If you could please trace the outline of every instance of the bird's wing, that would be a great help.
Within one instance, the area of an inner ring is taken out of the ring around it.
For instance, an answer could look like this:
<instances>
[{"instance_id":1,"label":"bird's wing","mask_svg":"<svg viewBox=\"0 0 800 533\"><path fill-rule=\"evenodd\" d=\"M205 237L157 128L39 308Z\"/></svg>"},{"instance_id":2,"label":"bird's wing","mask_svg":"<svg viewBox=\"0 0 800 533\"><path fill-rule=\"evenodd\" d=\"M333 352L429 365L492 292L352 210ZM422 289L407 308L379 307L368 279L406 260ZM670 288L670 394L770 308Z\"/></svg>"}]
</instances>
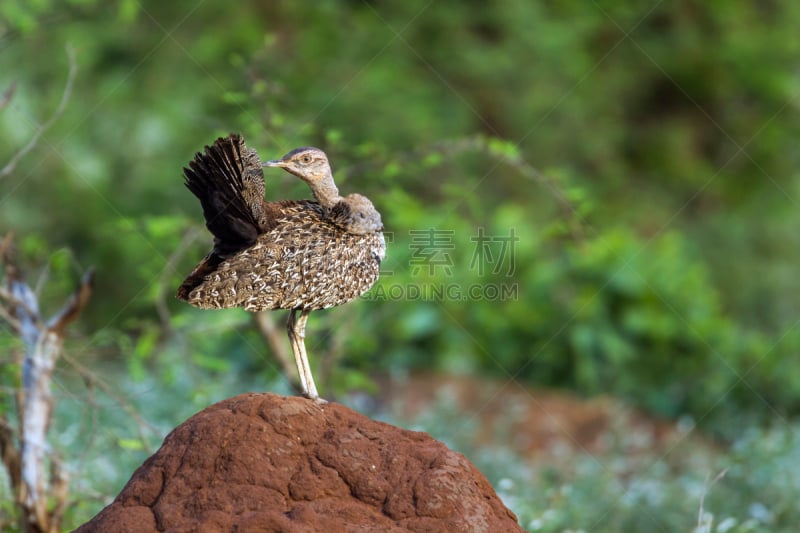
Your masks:
<instances>
[{"instance_id":1,"label":"bird's wing","mask_svg":"<svg viewBox=\"0 0 800 533\"><path fill-rule=\"evenodd\" d=\"M200 200L208 229L215 237L215 252L223 258L255 243L259 234L269 229L271 222L264 196L265 188L261 163L255 150L248 149L240 135L232 134L225 138L218 138L212 146L206 146L203 153L197 153L184 172L186 186Z\"/></svg>"}]
</instances>

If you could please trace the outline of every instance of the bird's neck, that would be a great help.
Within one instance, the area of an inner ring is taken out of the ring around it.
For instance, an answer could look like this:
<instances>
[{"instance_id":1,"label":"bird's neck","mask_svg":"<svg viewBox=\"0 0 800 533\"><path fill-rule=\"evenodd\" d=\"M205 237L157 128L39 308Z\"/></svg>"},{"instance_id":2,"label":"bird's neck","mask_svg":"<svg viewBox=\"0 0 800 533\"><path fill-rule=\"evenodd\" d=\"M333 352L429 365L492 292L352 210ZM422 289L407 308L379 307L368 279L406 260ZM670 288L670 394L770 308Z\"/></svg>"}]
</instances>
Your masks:
<instances>
[{"instance_id":1,"label":"bird's neck","mask_svg":"<svg viewBox=\"0 0 800 533\"><path fill-rule=\"evenodd\" d=\"M316 182L312 188L312 191L315 197L321 206L327 209L331 209L335 205L341 200L339 193L330 171L326 177Z\"/></svg>"}]
</instances>

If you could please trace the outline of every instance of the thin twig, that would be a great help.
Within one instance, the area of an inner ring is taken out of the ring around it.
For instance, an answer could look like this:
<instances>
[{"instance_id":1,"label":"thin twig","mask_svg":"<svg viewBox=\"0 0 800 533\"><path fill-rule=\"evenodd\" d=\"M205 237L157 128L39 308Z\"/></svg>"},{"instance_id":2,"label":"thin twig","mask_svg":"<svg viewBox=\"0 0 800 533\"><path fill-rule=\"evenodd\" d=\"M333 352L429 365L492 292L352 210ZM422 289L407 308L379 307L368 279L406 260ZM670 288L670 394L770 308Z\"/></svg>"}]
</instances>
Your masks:
<instances>
[{"instance_id":1,"label":"thin twig","mask_svg":"<svg viewBox=\"0 0 800 533\"><path fill-rule=\"evenodd\" d=\"M167 330L171 329L171 315L169 311L167 302L168 286L167 282L170 275L174 274L176 264L181 260L189 248L201 233L197 227L193 227L185 232L181 241L170 256L168 257L164 267L161 272L159 282L159 288L155 303L156 309L163 327Z\"/></svg>"},{"instance_id":2,"label":"thin twig","mask_svg":"<svg viewBox=\"0 0 800 533\"><path fill-rule=\"evenodd\" d=\"M21 299L6 287L0 286L0 300L5 301L4 305L0 306L0 317L7 321L13 330L17 333L22 332L22 322L20 319L20 313L24 313L26 318L35 322L38 321L39 311L31 307L30 303ZM6 266L6 281L13 291L12 283L17 283L18 279L16 275L16 267L7 263ZM22 287L18 283L16 287Z\"/></svg>"},{"instance_id":3,"label":"thin twig","mask_svg":"<svg viewBox=\"0 0 800 533\"><path fill-rule=\"evenodd\" d=\"M28 303L20 299L14 292L15 285L20 279L20 272L14 260L13 232L8 232L0 243L0 263L3 267L5 285L0 285L0 317L7 321L15 333L21 334L23 325L20 316L20 312L24 313L29 317L38 317L38 310L29 308Z\"/></svg>"},{"instance_id":4,"label":"thin twig","mask_svg":"<svg viewBox=\"0 0 800 533\"><path fill-rule=\"evenodd\" d=\"M4 306L0 306L0 318L8 322L12 330L17 334L20 330L20 324L18 320L8 312ZM4 295L0 294L0 298ZM1 293L6 291L0 291Z\"/></svg>"},{"instance_id":5,"label":"thin twig","mask_svg":"<svg viewBox=\"0 0 800 533\"><path fill-rule=\"evenodd\" d=\"M10 486L14 488L19 487L20 482L19 478L20 474L20 458L19 451L16 445L15 431L4 417L0 419L0 458L6 469L6 473L10 478Z\"/></svg>"},{"instance_id":6,"label":"thin twig","mask_svg":"<svg viewBox=\"0 0 800 533\"><path fill-rule=\"evenodd\" d=\"M555 200L564 218L568 221L571 235L576 242L581 242L584 238L583 228L576 209L556 180L547 175L536 168L520 155L502 155L491 149L490 141L483 136L475 136L453 141L447 141L434 145L434 149L449 154L467 151L478 151L496 159L503 161L517 171L523 177L535 182L549 191Z\"/></svg>"},{"instance_id":7,"label":"thin twig","mask_svg":"<svg viewBox=\"0 0 800 533\"><path fill-rule=\"evenodd\" d=\"M47 327L61 337L63 337L64 331L67 326L78 317L90 298L92 292L94 276L94 271L90 268L84 275L79 286L69 298L68 302L47 322Z\"/></svg>"},{"instance_id":8,"label":"thin twig","mask_svg":"<svg viewBox=\"0 0 800 533\"><path fill-rule=\"evenodd\" d=\"M85 381L89 384L96 387L111 398L136 422L138 435L141 442L145 445L148 452L152 451L147 444L147 436L144 429L156 433L157 429L146 421L138 412L135 407L125 401L122 395L116 393L115 387L105 382L87 367L70 356L66 351L62 353L62 358L68 365L72 366Z\"/></svg>"},{"instance_id":9,"label":"thin twig","mask_svg":"<svg viewBox=\"0 0 800 533\"><path fill-rule=\"evenodd\" d=\"M26 282L14 259L12 238L9 233L0 244L0 262L4 276L3 283L0 287L0 317L8 320L25 346L25 355L15 366L22 369L22 381L15 394L18 426L16 433L11 429L6 417L2 417L3 425L0 432L0 449L4 466L9 473L15 498L15 503L22 513L25 531L57 531L67 505L68 479L57 458L47 448L47 434L53 411L52 381L56 362L62 352L65 327L78 317L91 295L92 271L86 272L79 286L57 313L45 324L40 315L37 297ZM49 476L46 472L48 461L50 469Z\"/></svg>"},{"instance_id":10,"label":"thin twig","mask_svg":"<svg viewBox=\"0 0 800 533\"><path fill-rule=\"evenodd\" d=\"M12 99L16 88L16 81L10 84L8 88L3 94L0 98L0 112L8 105Z\"/></svg>"},{"instance_id":11,"label":"thin twig","mask_svg":"<svg viewBox=\"0 0 800 533\"><path fill-rule=\"evenodd\" d=\"M504 155L493 149L491 145L491 140L480 134L466 137L438 142L424 148L403 153L395 156L394 160L401 163L412 163L420 161L424 156L431 154L441 154L445 156L451 156L465 152L476 152L484 154L493 159L506 163L523 177L536 183L549 191L554 198L563 218L567 221L571 237L580 244L585 239L584 224L575 206L557 180L539 170L520 155ZM376 160L358 163L342 168L339 172L344 175L363 173L370 169L384 165L386 159Z\"/></svg>"},{"instance_id":12,"label":"thin twig","mask_svg":"<svg viewBox=\"0 0 800 533\"><path fill-rule=\"evenodd\" d=\"M728 470L728 468L725 468L712 480L710 484L706 481L703 492L700 499L700 504L698 514L698 519L697 528L699 531L702 526L702 521L704 513L704 500L706 495L715 484L724 477ZM707 528L707 531L710 531L710 528Z\"/></svg>"},{"instance_id":13,"label":"thin twig","mask_svg":"<svg viewBox=\"0 0 800 533\"><path fill-rule=\"evenodd\" d=\"M342 360L345 355L344 348L344 342L350 335L354 322L350 321L343 321L339 327L333 330L329 330L327 337L330 338L329 348L320 359L320 366L319 374L321 382L330 382L334 369L338 367L338 363ZM324 340L324 337L318 337L318 342Z\"/></svg>"},{"instance_id":14,"label":"thin twig","mask_svg":"<svg viewBox=\"0 0 800 533\"><path fill-rule=\"evenodd\" d=\"M299 381L296 368L283 341L285 338L278 333L278 329L273 321L273 317L262 311L262 312L253 313L254 320L262 337L266 340L282 369L284 374L292 387L298 392L302 391Z\"/></svg>"},{"instance_id":15,"label":"thin twig","mask_svg":"<svg viewBox=\"0 0 800 533\"><path fill-rule=\"evenodd\" d=\"M74 82L77 72L77 63L75 59L75 53L74 49L71 45L67 45L66 50L69 64L69 68L67 78L59 105L49 119L38 127L35 133L28 143L16 153L12 157L10 161L0 171L0 179L11 174L14 170L18 162L26 155L35 148L43 134L48 130L63 113L72 93Z\"/></svg>"}]
</instances>

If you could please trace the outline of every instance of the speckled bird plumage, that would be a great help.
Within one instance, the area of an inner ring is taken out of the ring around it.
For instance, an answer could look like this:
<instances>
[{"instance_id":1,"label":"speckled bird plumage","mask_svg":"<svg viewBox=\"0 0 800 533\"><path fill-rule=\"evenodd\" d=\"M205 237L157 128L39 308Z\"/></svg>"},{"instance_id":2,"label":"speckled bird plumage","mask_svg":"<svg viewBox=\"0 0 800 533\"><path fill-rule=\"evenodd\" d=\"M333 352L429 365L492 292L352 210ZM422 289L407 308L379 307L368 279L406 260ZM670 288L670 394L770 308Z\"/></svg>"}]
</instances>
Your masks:
<instances>
[{"instance_id":1,"label":"speckled bird plumage","mask_svg":"<svg viewBox=\"0 0 800 533\"><path fill-rule=\"evenodd\" d=\"M339 197L324 153L314 148L305 148L292 151L281 160L269 161L264 166L280 166L308 182L317 200L267 202L264 198L265 189L261 162L256 152L246 147L240 135L230 135L205 148L184 170L186 185L200 200L208 229L214 236L214 248L185 280L178 290L177 297L199 308L211 309L241 307L249 311L290 309L290 334L304 389L306 384L298 350L305 358L305 347L294 345L293 332L295 311L302 311L300 330L294 332L303 341L307 312L341 305L365 293L378 278L380 264L386 254L380 215L368 199L358 194ZM302 153L303 161L312 156L325 161L307 159L327 172L314 177L314 171L304 169L298 155ZM303 390L308 395L316 398L316 390L307 367L311 391Z\"/></svg>"},{"instance_id":2,"label":"speckled bird plumage","mask_svg":"<svg viewBox=\"0 0 800 533\"><path fill-rule=\"evenodd\" d=\"M366 292L378 278L378 270L386 248L381 234L354 234L345 232L325 218L322 208L315 201L280 202L281 208L274 228L259 235L255 243L218 264L213 271L204 275L202 281L192 288L185 300L199 308L219 308L242 307L249 311L259 311L275 309L323 309L347 303Z\"/></svg>"}]
</instances>

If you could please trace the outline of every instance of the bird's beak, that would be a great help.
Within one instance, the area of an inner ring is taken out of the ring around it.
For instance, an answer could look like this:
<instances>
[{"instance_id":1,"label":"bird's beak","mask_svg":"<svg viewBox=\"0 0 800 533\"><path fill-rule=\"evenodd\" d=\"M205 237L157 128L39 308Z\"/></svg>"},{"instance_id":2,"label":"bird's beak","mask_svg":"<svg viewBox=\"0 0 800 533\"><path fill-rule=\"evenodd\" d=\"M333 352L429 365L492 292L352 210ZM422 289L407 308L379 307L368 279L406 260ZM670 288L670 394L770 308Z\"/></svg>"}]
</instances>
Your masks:
<instances>
[{"instance_id":1,"label":"bird's beak","mask_svg":"<svg viewBox=\"0 0 800 533\"><path fill-rule=\"evenodd\" d=\"M264 162L262 166L265 167L284 167L288 164L283 160L270 160L265 162Z\"/></svg>"}]
</instances>

